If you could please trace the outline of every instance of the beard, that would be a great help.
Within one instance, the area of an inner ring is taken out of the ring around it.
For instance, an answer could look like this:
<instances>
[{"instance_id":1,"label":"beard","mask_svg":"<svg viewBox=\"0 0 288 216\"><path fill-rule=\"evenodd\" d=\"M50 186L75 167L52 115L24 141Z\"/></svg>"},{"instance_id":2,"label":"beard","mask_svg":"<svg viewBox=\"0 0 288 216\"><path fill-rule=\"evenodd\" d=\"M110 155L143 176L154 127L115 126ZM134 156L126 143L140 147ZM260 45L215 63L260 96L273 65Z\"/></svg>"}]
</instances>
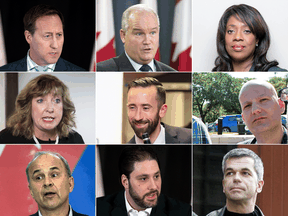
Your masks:
<instances>
[{"instance_id":1,"label":"beard","mask_svg":"<svg viewBox=\"0 0 288 216\"><path fill-rule=\"evenodd\" d=\"M140 207L144 209L148 208L152 208L156 206L158 202L159 193L160 192L156 190L150 191L150 192L143 195L143 197L140 197L133 188L129 181L129 193L134 202ZM154 201L145 201L145 197L151 195L149 194L156 193L156 197Z\"/></svg>"},{"instance_id":2,"label":"beard","mask_svg":"<svg viewBox=\"0 0 288 216\"><path fill-rule=\"evenodd\" d=\"M149 119L145 120L142 120L138 121L134 119L131 122L129 118L129 122L135 133L137 137L139 137L141 140L142 138L143 133L148 133L149 135L150 136L155 130L158 124L160 119L159 115L159 111L158 111L155 117L150 121ZM134 124L145 124L148 123L147 127L143 128L136 128L138 127Z\"/></svg>"}]
</instances>

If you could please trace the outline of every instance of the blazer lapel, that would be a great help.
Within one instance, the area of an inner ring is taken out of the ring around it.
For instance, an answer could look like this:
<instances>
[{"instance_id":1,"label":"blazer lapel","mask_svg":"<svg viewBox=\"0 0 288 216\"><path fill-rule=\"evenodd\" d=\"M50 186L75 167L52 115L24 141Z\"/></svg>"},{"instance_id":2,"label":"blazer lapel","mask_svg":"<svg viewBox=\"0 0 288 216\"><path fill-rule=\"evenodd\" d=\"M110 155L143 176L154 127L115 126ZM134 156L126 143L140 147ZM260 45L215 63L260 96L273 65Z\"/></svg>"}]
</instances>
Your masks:
<instances>
[{"instance_id":1,"label":"blazer lapel","mask_svg":"<svg viewBox=\"0 0 288 216\"><path fill-rule=\"evenodd\" d=\"M127 212L125 204L124 195L124 191L122 191L118 193L114 201L114 207L112 211L111 212L111 216L127 216Z\"/></svg>"},{"instance_id":2,"label":"blazer lapel","mask_svg":"<svg viewBox=\"0 0 288 216\"><path fill-rule=\"evenodd\" d=\"M124 71L122 72L129 71L135 71L134 67L132 65L126 55L124 51L119 57L115 59L117 65L119 69L119 71Z\"/></svg>"},{"instance_id":3,"label":"blazer lapel","mask_svg":"<svg viewBox=\"0 0 288 216\"><path fill-rule=\"evenodd\" d=\"M161 67L155 59L154 58L154 63L156 67L156 71L162 71Z\"/></svg>"},{"instance_id":4,"label":"blazer lapel","mask_svg":"<svg viewBox=\"0 0 288 216\"><path fill-rule=\"evenodd\" d=\"M177 143L178 143L177 134L175 130L173 130L173 128L168 125L167 125L163 123L161 123L165 128L165 138L166 144Z\"/></svg>"}]
</instances>

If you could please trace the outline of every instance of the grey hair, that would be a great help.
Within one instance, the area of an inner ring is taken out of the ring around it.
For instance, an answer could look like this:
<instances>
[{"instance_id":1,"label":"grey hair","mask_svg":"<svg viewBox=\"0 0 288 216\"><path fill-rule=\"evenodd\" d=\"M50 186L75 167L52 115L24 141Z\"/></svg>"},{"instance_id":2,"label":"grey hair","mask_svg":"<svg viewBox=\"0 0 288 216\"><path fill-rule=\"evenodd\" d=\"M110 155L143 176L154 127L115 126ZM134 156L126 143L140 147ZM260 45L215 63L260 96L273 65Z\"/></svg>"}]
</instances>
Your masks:
<instances>
[{"instance_id":1,"label":"grey hair","mask_svg":"<svg viewBox=\"0 0 288 216\"><path fill-rule=\"evenodd\" d=\"M223 174L224 174L226 163L227 160L231 158L236 158L249 157L253 159L254 161L254 168L257 174L257 177L258 181L261 180L263 180L264 172L264 168L263 163L261 159L257 154L250 150L246 148L236 148L231 150L223 157L222 164L222 170Z\"/></svg>"},{"instance_id":2,"label":"grey hair","mask_svg":"<svg viewBox=\"0 0 288 216\"><path fill-rule=\"evenodd\" d=\"M151 12L157 17L158 25L159 29L160 27L160 22L158 14L150 7L144 4L137 4L128 8L123 12L121 24L121 28L126 32L129 26L128 21L132 14L136 11L142 11Z\"/></svg>"},{"instance_id":3,"label":"grey hair","mask_svg":"<svg viewBox=\"0 0 288 216\"><path fill-rule=\"evenodd\" d=\"M68 163L66 159L58 153L46 151L39 151L41 152L36 152L33 159L31 160L27 166L26 170L26 174L29 185L30 183L29 170L30 167L33 162L40 156L45 154L49 154L53 156L62 160L65 166L67 173L68 177L71 177L72 176L70 168Z\"/></svg>"}]
</instances>

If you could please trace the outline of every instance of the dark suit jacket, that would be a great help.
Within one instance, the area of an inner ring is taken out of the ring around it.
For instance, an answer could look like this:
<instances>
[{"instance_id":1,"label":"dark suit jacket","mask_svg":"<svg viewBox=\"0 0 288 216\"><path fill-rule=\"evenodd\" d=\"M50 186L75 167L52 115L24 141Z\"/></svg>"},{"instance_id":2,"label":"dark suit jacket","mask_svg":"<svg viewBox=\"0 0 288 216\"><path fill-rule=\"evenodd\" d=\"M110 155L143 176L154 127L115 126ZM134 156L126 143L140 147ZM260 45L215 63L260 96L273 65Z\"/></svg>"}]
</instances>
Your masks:
<instances>
[{"instance_id":1,"label":"dark suit jacket","mask_svg":"<svg viewBox=\"0 0 288 216\"><path fill-rule=\"evenodd\" d=\"M127 216L127 212L126 208L124 195L124 191L121 191L115 194L103 197L97 198L97 216ZM156 207L152 208L151 215L149 216L190 216L192 211L191 207L190 205L173 199L166 196L167 195L160 194L158 201L158 203Z\"/></svg>"},{"instance_id":2,"label":"dark suit jacket","mask_svg":"<svg viewBox=\"0 0 288 216\"><path fill-rule=\"evenodd\" d=\"M166 127L165 128L165 138L166 144L173 144L177 143L182 144L190 144L192 143L191 139L192 131L191 129L176 127L170 126L161 122L162 126ZM135 139L135 135L127 144L134 144L136 143Z\"/></svg>"},{"instance_id":3,"label":"dark suit jacket","mask_svg":"<svg viewBox=\"0 0 288 216\"><path fill-rule=\"evenodd\" d=\"M114 58L112 58L108 60L100 62L96 64L96 71L124 71L122 72L129 71L135 71L134 67L132 65L124 52L122 54ZM176 70L165 64L155 60L154 61L156 68L157 71L172 71L176 72Z\"/></svg>"},{"instance_id":4,"label":"dark suit jacket","mask_svg":"<svg viewBox=\"0 0 288 216\"><path fill-rule=\"evenodd\" d=\"M26 55L23 59L7 64L1 67L0 66L0 71L27 71L27 57ZM54 72L55 71L84 71L86 70L73 64L61 58L59 58L56 64Z\"/></svg>"},{"instance_id":5,"label":"dark suit jacket","mask_svg":"<svg viewBox=\"0 0 288 216\"><path fill-rule=\"evenodd\" d=\"M89 215L82 214L75 212L72 208L73 216L87 216ZM35 214L29 216L39 216L38 212L38 210Z\"/></svg>"}]
</instances>

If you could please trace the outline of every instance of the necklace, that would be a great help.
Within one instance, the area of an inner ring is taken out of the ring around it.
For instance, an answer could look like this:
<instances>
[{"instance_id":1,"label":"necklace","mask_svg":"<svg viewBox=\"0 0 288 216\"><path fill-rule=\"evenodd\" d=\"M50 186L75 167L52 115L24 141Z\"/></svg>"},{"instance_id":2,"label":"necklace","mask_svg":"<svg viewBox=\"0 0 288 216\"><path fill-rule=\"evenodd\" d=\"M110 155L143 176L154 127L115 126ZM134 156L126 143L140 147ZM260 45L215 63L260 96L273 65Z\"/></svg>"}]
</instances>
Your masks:
<instances>
[{"instance_id":1,"label":"necklace","mask_svg":"<svg viewBox=\"0 0 288 216\"><path fill-rule=\"evenodd\" d=\"M40 144L38 140L35 136L34 134L33 137L33 138L36 144L40 145ZM57 135L56 139L55 144L58 144L59 140L59 136Z\"/></svg>"}]
</instances>

